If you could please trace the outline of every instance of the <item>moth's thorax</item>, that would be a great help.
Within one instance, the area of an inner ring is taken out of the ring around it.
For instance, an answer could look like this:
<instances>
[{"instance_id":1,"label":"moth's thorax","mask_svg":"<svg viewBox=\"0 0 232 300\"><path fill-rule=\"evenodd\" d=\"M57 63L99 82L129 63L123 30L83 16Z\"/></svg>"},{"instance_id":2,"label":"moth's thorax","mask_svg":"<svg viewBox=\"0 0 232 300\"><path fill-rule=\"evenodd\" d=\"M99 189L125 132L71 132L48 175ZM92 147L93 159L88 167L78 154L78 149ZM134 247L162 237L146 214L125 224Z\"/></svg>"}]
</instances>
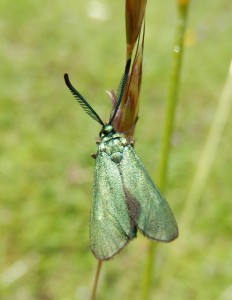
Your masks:
<instances>
[{"instance_id":1,"label":"moth's thorax","mask_svg":"<svg viewBox=\"0 0 232 300\"><path fill-rule=\"evenodd\" d=\"M125 149L125 147L129 145L129 143L126 139L123 134L110 132L108 135L102 137L100 143L99 142L98 154L104 152L110 156L111 160L115 162L116 163L120 163L123 157L123 153Z\"/></svg>"}]
</instances>

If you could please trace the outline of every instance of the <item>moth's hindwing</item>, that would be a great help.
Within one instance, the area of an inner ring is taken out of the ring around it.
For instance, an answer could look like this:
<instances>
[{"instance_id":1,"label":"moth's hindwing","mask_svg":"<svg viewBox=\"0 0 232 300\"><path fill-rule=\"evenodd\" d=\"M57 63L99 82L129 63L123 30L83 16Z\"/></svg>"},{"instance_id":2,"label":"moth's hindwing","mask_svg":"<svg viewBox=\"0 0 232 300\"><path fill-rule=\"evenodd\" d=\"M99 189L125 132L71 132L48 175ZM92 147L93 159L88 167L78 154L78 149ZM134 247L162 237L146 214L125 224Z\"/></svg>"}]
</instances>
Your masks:
<instances>
[{"instance_id":1,"label":"moth's hindwing","mask_svg":"<svg viewBox=\"0 0 232 300\"><path fill-rule=\"evenodd\" d=\"M130 208L130 215L134 222L142 232L146 236L151 239L166 242L173 240L178 236L178 228L172 212L167 202L159 190L152 180L144 166L132 147L128 146L125 150L123 156L120 166L124 190L128 205Z\"/></svg>"},{"instance_id":2,"label":"moth's hindwing","mask_svg":"<svg viewBox=\"0 0 232 300\"><path fill-rule=\"evenodd\" d=\"M104 152L99 152L96 159L92 205L91 209L90 232L90 240L92 252L100 260L105 260L109 259L122 249L132 237L131 236L131 226L127 208L124 190L122 185L122 181L117 164L111 160L109 155Z\"/></svg>"}]
</instances>

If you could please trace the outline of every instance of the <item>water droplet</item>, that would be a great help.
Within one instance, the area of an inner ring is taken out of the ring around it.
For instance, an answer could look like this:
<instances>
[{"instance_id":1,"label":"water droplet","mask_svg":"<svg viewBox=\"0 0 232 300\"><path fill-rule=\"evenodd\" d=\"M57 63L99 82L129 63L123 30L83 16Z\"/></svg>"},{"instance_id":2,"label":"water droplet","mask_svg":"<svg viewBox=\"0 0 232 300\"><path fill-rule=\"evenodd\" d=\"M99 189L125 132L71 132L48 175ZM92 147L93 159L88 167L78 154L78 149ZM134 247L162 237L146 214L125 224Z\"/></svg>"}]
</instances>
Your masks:
<instances>
[{"instance_id":1,"label":"water droplet","mask_svg":"<svg viewBox=\"0 0 232 300\"><path fill-rule=\"evenodd\" d=\"M174 52L179 53L180 51L180 46L176 45L175 47L174 45Z\"/></svg>"}]
</instances>

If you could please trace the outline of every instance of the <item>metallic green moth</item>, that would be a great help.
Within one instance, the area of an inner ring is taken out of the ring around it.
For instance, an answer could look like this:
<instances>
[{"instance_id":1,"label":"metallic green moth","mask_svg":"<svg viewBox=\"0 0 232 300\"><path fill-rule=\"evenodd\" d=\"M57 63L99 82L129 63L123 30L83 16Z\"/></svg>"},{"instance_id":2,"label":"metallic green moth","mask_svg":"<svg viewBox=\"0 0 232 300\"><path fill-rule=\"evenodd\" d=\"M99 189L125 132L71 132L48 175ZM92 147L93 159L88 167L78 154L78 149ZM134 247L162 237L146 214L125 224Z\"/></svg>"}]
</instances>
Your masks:
<instances>
[{"instance_id":1,"label":"metallic green moth","mask_svg":"<svg viewBox=\"0 0 232 300\"><path fill-rule=\"evenodd\" d=\"M123 133L119 133L114 130L112 124L118 109L121 102L130 67L131 60L128 60L119 88L117 96L118 101L111 115L110 121L105 125L99 116L79 92L74 88L70 82L67 74L64 75L66 84L70 90L87 114L103 126L100 135L100 140L95 158L96 158L94 178L93 196L90 217L90 239L91 249L96 258L100 260L107 260L111 258L127 245L128 242L136 237L138 228L147 238L165 242L173 241L178 235L178 227L172 212L166 200L152 180L144 166L134 150L133 144L126 139Z\"/></svg>"}]
</instances>

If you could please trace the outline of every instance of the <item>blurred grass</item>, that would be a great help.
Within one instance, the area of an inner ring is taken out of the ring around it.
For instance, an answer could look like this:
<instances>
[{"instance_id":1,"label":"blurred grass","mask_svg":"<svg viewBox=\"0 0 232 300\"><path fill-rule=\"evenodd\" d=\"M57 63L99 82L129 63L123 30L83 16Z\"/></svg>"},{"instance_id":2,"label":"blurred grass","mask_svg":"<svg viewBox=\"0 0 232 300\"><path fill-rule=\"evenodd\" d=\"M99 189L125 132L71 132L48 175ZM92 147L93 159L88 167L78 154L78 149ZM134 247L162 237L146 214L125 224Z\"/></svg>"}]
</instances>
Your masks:
<instances>
[{"instance_id":1,"label":"blurred grass","mask_svg":"<svg viewBox=\"0 0 232 300\"><path fill-rule=\"evenodd\" d=\"M89 250L88 229L94 161L89 156L97 149L94 144L100 128L82 112L63 84L63 73L68 72L73 82L106 121L111 107L104 90L117 87L125 62L124 4L114 1L38 1L20 0L16 2L4 0L0 1L0 57L1 61L0 84L0 154L0 299L86 299L92 284L96 265L96 261ZM232 8L230 1L193 2L190 10L180 98L172 151L166 196L178 219L183 207L204 142L213 119L216 107L226 76L231 56ZM153 293L159 299L232 299L231 244L232 225L231 220L231 188L232 175L230 165L232 159L231 144L232 134L231 117L227 125L204 193L188 240L182 249L175 248L174 257L180 264L175 278L156 278L158 283ZM154 178L159 158L161 134L174 29L176 18L175 3L160 3L148 2L143 83L141 95L140 119L136 131L136 150ZM111 262L104 264L98 299L138 299L138 286L146 254L147 241L140 237ZM170 245L160 245L156 269L168 268L165 264L165 254ZM171 290L164 283L172 281ZM99 11L93 10L96 3Z\"/></svg>"}]
</instances>

